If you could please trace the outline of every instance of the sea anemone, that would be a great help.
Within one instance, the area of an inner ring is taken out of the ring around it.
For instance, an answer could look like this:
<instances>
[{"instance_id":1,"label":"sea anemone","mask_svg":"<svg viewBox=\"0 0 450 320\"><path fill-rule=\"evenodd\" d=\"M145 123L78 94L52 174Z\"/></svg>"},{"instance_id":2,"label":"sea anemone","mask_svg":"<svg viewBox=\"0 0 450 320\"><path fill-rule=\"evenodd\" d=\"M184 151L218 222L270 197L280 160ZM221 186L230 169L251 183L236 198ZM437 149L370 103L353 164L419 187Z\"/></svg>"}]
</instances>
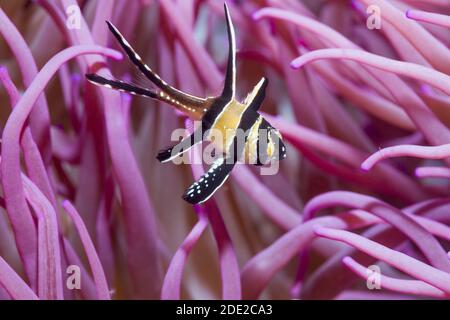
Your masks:
<instances>
[{"instance_id":1,"label":"sea anemone","mask_svg":"<svg viewBox=\"0 0 450 320\"><path fill-rule=\"evenodd\" d=\"M193 206L180 198L189 183L203 174L208 167L192 160L191 164L159 163L155 158L159 150L170 144L173 130L183 128L192 132L193 122L164 103L94 86L86 80L85 73L98 72L106 76L143 83L109 32L104 20L112 21L143 58L167 82L184 91L204 97L219 93L226 68L227 40L222 0L99 0L9 1L0 7L0 99L2 106L0 229L0 299L449 299L450 293L450 7L447 0L342 0L271 0L227 1L236 31L238 52L238 95L243 98L263 75L270 80L262 110L264 117L281 133L287 146L287 159L281 162L276 175L263 175L259 167L239 163L226 183L205 203ZM201 156L201 145L187 153L188 160Z\"/></svg>"}]
</instances>

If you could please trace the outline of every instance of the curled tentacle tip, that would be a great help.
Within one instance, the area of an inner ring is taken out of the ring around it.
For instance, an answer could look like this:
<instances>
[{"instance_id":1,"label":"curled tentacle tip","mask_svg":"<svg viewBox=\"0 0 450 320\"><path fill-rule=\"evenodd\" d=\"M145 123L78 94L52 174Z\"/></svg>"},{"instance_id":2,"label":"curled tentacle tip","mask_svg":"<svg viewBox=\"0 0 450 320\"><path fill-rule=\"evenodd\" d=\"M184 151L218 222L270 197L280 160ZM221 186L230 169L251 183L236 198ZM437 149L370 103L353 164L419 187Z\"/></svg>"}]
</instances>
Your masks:
<instances>
[{"instance_id":1,"label":"curled tentacle tip","mask_svg":"<svg viewBox=\"0 0 450 320\"><path fill-rule=\"evenodd\" d=\"M370 171L374 165L371 161L368 160L371 158L367 159L361 163L360 168L361 171L366 172Z\"/></svg>"},{"instance_id":2,"label":"curled tentacle tip","mask_svg":"<svg viewBox=\"0 0 450 320\"><path fill-rule=\"evenodd\" d=\"M347 256L345 256L342 260L342 262L346 265L350 264L353 260L351 257Z\"/></svg>"},{"instance_id":3,"label":"curled tentacle tip","mask_svg":"<svg viewBox=\"0 0 450 320\"><path fill-rule=\"evenodd\" d=\"M297 62L297 59L295 59L290 62L290 67L293 69L298 69L302 66Z\"/></svg>"},{"instance_id":4,"label":"curled tentacle tip","mask_svg":"<svg viewBox=\"0 0 450 320\"><path fill-rule=\"evenodd\" d=\"M363 162L360 167L361 171L366 172L370 171L373 166L373 165L371 162L370 164L367 160Z\"/></svg>"},{"instance_id":5,"label":"curled tentacle tip","mask_svg":"<svg viewBox=\"0 0 450 320\"><path fill-rule=\"evenodd\" d=\"M113 49L108 49L111 50L111 57L116 60L121 60L123 59L123 55L122 53L118 51Z\"/></svg>"},{"instance_id":6,"label":"curled tentacle tip","mask_svg":"<svg viewBox=\"0 0 450 320\"><path fill-rule=\"evenodd\" d=\"M263 14L263 10L265 9L261 9L256 11L251 14L251 18L253 21L257 21L260 20Z\"/></svg>"},{"instance_id":7,"label":"curled tentacle tip","mask_svg":"<svg viewBox=\"0 0 450 320\"><path fill-rule=\"evenodd\" d=\"M313 228L312 227L314 233L319 236L323 235L326 230L326 228L320 225L314 225Z\"/></svg>"},{"instance_id":8,"label":"curled tentacle tip","mask_svg":"<svg viewBox=\"0 0 450 320\"><path fill-rule=\"evenodd\" d=\"M411 9L407 9L405 12L405 16L410 19L411 19L410 13L411 11Z\"/></svg>"},{"instance_id":9,"label":"curled tentacle tip","mask_svg":"<svg viewBox=\"0 0 450 320\"><path fill-rule=\"evenodd\" d=\"M371 155L361 163L360 168L362 171L367 172L371 170L375 165L378 161L379 159L377 158L378 154L379 153L375 153ZM378 151L381 152L381 151L382 150Z\"/></svg>"},{"instance_id":10,"label":"curled tentacle tip","mask_svg":"<svg viewBox=\"0 0 450 320\"><path fill-rule=\"evenodd\" d=\"M303 54L294 59L290 62L290 66L295 69L299 69L300 68L308 62L305 59L305 55ZM302 46L300 46L300 50L305 49L308 47Z\"/></svg>"},{"instance_id":11,"label":"curled tentacle tip","mask_svg":"<svg viewBox=\"0 0 450 320\"><path fill-rule=\"evenodd\" d=\"M123 59L123 55L120 51L110 48L106 47L102 47L104 48L104 50L102 54L110 58L117 60L121 60Z\"/></svg>"}]
</instances>

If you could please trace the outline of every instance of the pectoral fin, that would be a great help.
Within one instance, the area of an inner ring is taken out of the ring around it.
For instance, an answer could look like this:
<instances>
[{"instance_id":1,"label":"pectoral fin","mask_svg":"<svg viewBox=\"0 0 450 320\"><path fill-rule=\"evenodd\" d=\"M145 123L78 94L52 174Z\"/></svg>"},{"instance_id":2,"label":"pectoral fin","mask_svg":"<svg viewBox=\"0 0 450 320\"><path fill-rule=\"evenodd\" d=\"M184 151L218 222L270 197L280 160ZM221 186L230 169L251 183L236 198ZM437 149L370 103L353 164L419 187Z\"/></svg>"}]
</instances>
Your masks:
<instances>
[{"instance_id":1,"label":"pectoral fin","mask_svg":"<svg viewBox=\"0 0 450 320\"><path fill-rule=\"evenodd\" d=\"M191 148L196 144L201 142L203 138L203 133L201 129L197 129L196 131L189 136L185 138L176 145L160 151L157 156L157 158L161 163L167 162L179 156L180 156Z\"/></svg>"}]
</instances>

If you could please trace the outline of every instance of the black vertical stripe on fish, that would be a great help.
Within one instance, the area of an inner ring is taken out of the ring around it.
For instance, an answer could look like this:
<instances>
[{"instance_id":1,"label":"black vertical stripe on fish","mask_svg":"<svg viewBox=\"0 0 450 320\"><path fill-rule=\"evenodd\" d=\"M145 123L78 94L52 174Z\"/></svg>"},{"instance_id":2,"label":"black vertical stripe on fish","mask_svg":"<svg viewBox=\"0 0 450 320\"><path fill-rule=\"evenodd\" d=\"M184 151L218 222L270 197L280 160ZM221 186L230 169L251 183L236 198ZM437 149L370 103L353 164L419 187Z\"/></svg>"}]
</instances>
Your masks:
<instances>
[{"instance_id":1,"label":"black vertical stripe on fish","mask_svg":"<svg viewBox=\"0 0 450 320\"><path fill-rule=\"evenodd\" d=\"M259 166L263 165L267 162L268 158L267 152L268 144L269 144L268 129L261 126L264 120L262 120L258 127L258 140L256 144L257 153L256 156L256 161L255 165Z\"/></svg>"},{"instance_id":2,"label":"black vertical stripe on fish","mask_svg":"<svg viewBox=\"0 0 450 320\"><path fill-rule=\"evenodd\" d=\"M224 111L226 107L230 102L230 100L227 100L221 97L220 97L216 99L215 99L211 106L205 113L202 118L202 127L203 125L205 131L211 129Z\"/></svg>"}]
</instances>

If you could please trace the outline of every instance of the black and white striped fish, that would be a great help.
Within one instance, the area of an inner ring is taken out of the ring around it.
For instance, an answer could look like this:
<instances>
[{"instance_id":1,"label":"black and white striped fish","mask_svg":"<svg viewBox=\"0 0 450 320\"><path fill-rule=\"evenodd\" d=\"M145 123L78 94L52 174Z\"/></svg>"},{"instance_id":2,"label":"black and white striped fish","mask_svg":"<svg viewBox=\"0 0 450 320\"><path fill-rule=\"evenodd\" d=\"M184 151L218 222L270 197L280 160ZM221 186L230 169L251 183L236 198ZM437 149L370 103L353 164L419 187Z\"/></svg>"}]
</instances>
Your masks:
<instances>
[{"instance_id":1,"label":"black and white striped fish","mask_svg":"<svg viewBox=\"0 0 450 320\"><path fill-rule=\"evenodd\" d=\"M265 90L268 82L266 78L262 78L242 103L236 100L236 45L234 28L227 5L224 4L229 45L229 51L224 88L220 96L203 98L194 96L181 91L169 85L145 64L140 57L112 23L107 20L107 25L131 61L158 89L147 89L123 81L108 79L96 74L86 74L87 79L94 84L125 92L155 99L169 103L187 115L194 120L201 119L201 126L190 135L174 146L161 151L157 154L157 159L162 162L167 162L181 155L196 144L206 140L213 141L215 148L223 153L212 165L208 171L184 193L183 199L192 204L202 203L211 197L214 193L226 180L238 160L257 165L262 165L274 160L280 160L286 158L286 149L282 141L279 131L271 126L258 112L265 96ZM219 132L222 139L212 138L214 132Z\"/></svg>"}]
</instances>

